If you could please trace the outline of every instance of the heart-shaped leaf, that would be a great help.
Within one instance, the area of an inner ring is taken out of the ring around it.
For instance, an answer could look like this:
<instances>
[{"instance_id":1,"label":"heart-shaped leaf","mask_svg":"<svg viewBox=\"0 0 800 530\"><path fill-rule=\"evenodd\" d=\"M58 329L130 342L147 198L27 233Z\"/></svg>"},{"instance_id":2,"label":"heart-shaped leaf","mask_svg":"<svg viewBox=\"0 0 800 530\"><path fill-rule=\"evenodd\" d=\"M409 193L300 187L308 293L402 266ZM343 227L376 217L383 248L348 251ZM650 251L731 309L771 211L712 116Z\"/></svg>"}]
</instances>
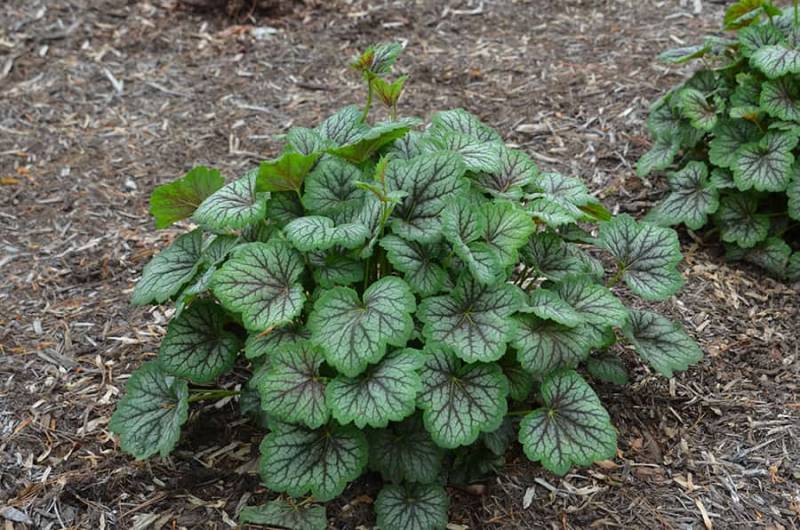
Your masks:
<instances>
[{"instance_id":1,"label":"heart-shaped leaf","mask_svg":"<svg viewBox=\"0 0 800 530\"><path fill-rule=\"evenodd\" d=\"M455 153L461 156L467 170L477 173L484 172L496 172L500 170L500 143L486 142L461 133L450 131L440 131L431 135L423 145L423 149L433 152L441 151Z\"/></svg>"},{"instance_id":2,"label":"heart-shaped leaf","mask_svg":"<svg viewBox=\"0 0 800 530\"><path fill-rule=\"evenodd\" d=\"M501 265L499 258L485 242L478 240L487 230L487 220L483 210L480 206L475 206L467 197L457 197L441 212L442 235L452 244L454 253L466 264L473 277L481 283L488 285L496 283L500 277Z\"/></svg>"},{"instance_id":3,"label":"heart-shaped leaf","mask_svg":"<svg viewBox=\"0 0 800 530\"><path fill-rule=\"evenodd\" d=\"M388 484L383 486L376 500L375 505L378 527L387 530L439 530L444 529L448 522L447 515L449 504L449 498L446 491L442 486L434 484L408 484L402 485Z\"/></svg>"},{"instance_id":4,"label":"heart-shaped leaf","mask_svg":"<svg viewBox=\"0 0 800 530\"><path fill-rule=\"evenodd\" d=\"M508 382L497 364L472 363L466 364L452 354L441 348L431 352L420 372L423 387L418 397L417 405L424 411L423 418L424 425L437 445L446 448L452 448L473 443L481 431L492 431L499 426L507 410Z\"/></svg>"},{"instance_id":5,"label":"heart-shaped leaf","mask_svg":"<svg viewBox=\"0 0 800 530\"><path fill-rule=\"evenodd\" d=\"M304 268L304 263L300 254L287 243L279 240L273 240L268 243L251 243L240 246L232 256L214 276L211 289L226 309L241 314L246 328L253 331L263 331L273 327L289 323L299 315L307 297L298 279Z\"/></svg>"},{"instance_id":6,"label":"heart-shaped leaf","mask_svg":"<svg viewBox=\"0 0 800 530\"><path fill-rule=\"evenodd\" d=\"M356 166L338 158L326 157L321 160L310 174L305 178L305 192L303 198L303 204L309 210L320 215L333 216L347 210L359 207L366 194L365 191L355 186L355 182L363 178L362 171Z\"/></svg>"},{"instance_id":7,"label":"heart-shaped leaf","mask_svg":"<svg viewBox=\"0 0 800 530\"><path fill-rule=\"evenodd\" d=\"M584 320L578 312L555 292L544 288L540 288L531 293L529 305L522 310L525 312L530 312L543 319L551 320L568 327L573 327L584 322Z\"/></svg>"},{"instance_id":8,"label":"heart-shaped leaf","mask_svg":"<svg viewBox=\"0 0 800 530\"><path fill-rule=\"evenodd\" d=\"M364 130L346 144L328 150L328 152L356 164L363 162L382 147L393 142L407 134L412 127L419 125L420 121L415 118L404 118L398 121L380 123L368 129Z\"/></svg>"},{"instance_id":9,"label":"heart-shaped leaf","mask_svg":"<svg viewBox=\"0 0 800 530\"><path fill-rule=\"evenodd\" d=\"M791 151L798 145L798 135L791 133L768 132L758 143L747 144L738 149L736 163L733 168L734 180L738 188L743 191L753 188L759 191L784 191L787 186L792 175L792 168L795 158Z\"/></svg>"},{"instance_id":10,"label":"heart-shaped leaf","mask_svg":"<svg viewBox=\"0 0 800 530\"><path fill-rule=\"evenodd\" d=\"M758 141L760 135L758 129L755 124L747 120L729 119L719 121L713 132L714 138L709 141L709 159L713 165L724 168L735 168L739 149L746 144Z\"/></svg>"},{"instance_id":11,"label":"heart-shaped leaf","mask_svg":"<svg viewBox=\"0 0 800 530\"><path fill-rule=\"evenodd\" d=\"M717 103L721 103L721 101L709 101L705 94L698 90L690 88L685 88L679 94L679 105L683 114L690 122L693 127L706 131L712 130L718 121L718 115L721 109L717 109Z\"/></svg>"},{"instance_id":12,"label":"heart-shaped leaf","mask_svg":"<svg viewBox=\"0 0 800 530\"><path fill-rule=\"evenodd\" d=\"M505 198L515 200L521 198L524 187L532 183L539 172L537 166L524 151L508 148L498 142L497 146L499 157L499 166L497 170L484 173L479 173L473 177L478 186L484 191L497 198Z\"/></svg>"},{"instance_id":13,"label":"heart-shaped leaf","mask_svg":"<svg viewBox=\"0 0 800 530\"><path fill-rule=\"evenodd\" d=\"M296 152L284 152L279 158L267 161L261 162L258 172L256 183L256 190L260 192L283 192L288 191L299 192L306 176L313 168L321 154L315 153L307 155Z\"/></svg>"},{"instance_id":14,"label":"heart-shaped leaf","mask_svg":"<svg viewBox=\"0 0 800 530\"><path fill-rule=\"evenodd\" d=\"M675 266L682 259L678 237L674 230L660 227L647 223L638 223L627 214L623 214L600 226L599 243L616 258L621 277L632 291L646 300L664 300L676 292L683 286L683 278Z\"/></svg>"},{"instance_id":15,"label":"heart-shaped leaf","mask_svg":"<svg viewBox=\"0 0 800 530\"><path fill-rule=\"evenodd\" d=\"M304 212L303 205L295 192L274 192L268 201L267 206L267 216L269 220L280 227L285 225L295 219L303 216ZM263 238L249 238L250 241L268 241ZM247 233L247 229L252 228L252 225L244 230L243 234Z\"/></svg>"},{"instance_id":16,"label":"heart-shaped leaf","mask_svg":"<svg viewBox=\"0 0 800 530\"><path fill-rule=\"evenodd\" d=\"M762 88L760 99L760 106L767 114L778 119L797 122L800 121L800 85L796 80L786 77L764 82Z\"/></svg>"},{"instance_id":17,"label":"heart-shaped leaf","mask_svg":"<svg viewBox=\"0 0 800 530\"><path fill-rule=\"evenodd\" d=\"M762 47L751 54L750 60L751 64L763 72L768 78L773 79L781 77L789 74L796 74L800 73L800 50L781 44L777 45L770 45Z\"/></svg>"},{"instance_id":18,"label":"heart-shaped leaf","mask_svg":"<svg viewBox=\"0 0 800 530\"><path fill-rule=\"evenodd\" d=\"M628 311L622 303L605 287L596 283L589 276L571 276L564 279L556 285L555 290L559 297L571 306L580 317L581 321L601 326L619 326L627 319Z\"/></svg>"},{"instance_id":19,"label":"heart-shaped leaf","mask_svg":"<svg viewBox=\"0 0 800 530\"><path fill-rule=\"evenodd\" d=\"M409 160L422 154L422 141L424 134L417 131L411 131L401 138L393 142L391 146L387 150L387 156L403 160Z\"/></svg>"},{"instance_id":20,"label":"heart-shaped leaf","mask_svg":"<svg viewBox=\"0 0 800 530\"><path fill-rule=\"evenodd\" d=\"M785 278L792 253L792 248L784 241L778 237L770 237L762 242L751 248L744 249L739 247L727 248L726 257L731 260L743 260L762 268L777 278Z\"/></svg>"},{"instance_id":21,"label":"heart-shaped leaf","mask_svg":"<svg viewBox=\"0 0 800 530\"><path fill-rule=\"evenodd\" d=\"M378 75L390 73L391 69L400 53L403 51L403 47L400 43L394 42L385 42L373 46L369 46L366 50L355 58L350 66L366 74Z\"/></svg>"},{"instance_id":22,"label":"heart-shaped leaf","mask_svg":"<svg viewBox=\"0 0 800 530\"><path fill-rule=\"evenodd\" d=\"M368 229L360 224L348 223L335 226L334 221L326 217L318 216L306 216L293 220L284 227L284 232L291 243L299 250L305 252L316 250L326 250L338 245L348 250L363 245L368 235Z\"/></svg>"},{"instance_id":23,"label":"heart-shaped leaf","mask_svg":"<svg viewBox=\"0 0 800 530\"><path fill-rule=\"evenodd\" d=\"M191 217L201 203L224 185L224 180L219 171L202 166L198 166L189 171L185 176L175 181L156 187L150 197L150 212L155 218L155 224L158 229L165 228L177 221Z\"/></svg>"},{"instance_id":24,"label":"heart-shaped leaf","mask_svg":"<svg viewBox=\"0 0 800 530\"><path fill-rule=\"evenodd\" d=\"M245 355L247 359L255 359L259 357L270 357L286 349L291 346L304 342L310 338L310 334L306 329L296 325L292 325L274 329L266 333L252 334L248 336L245 345Z\"/></svg>"},{"instance_id":25,"label":"heart-shaped leaf","mask_svg":"<svg viewBox=\"0 0 800 530\"><path fill-rule=\"evenodd\" d=\"M650 149L641 157L637 163L637 176L644 177L655 171L666 169L671 165L680 150L681 144L677 135L657 137Z\"/></svg>"},{"instance_id":26,"label":"heart-shaped leaf","mask_svg":"<svg viewBox=\"0 0 800 530\"><path fill-rule=\"evenodd\" d=\"M224 330L225 314L219 306L209 301L201 301L193 304L170 322L166 335L161 344L159 352L159 361L164 371L173 375L190 379L199 383L208 383L213 381L221 374L231 369L242 346L240 339L235 334Z\"/></svg>"},{"instance_id":27,"label":"heart-shaped leaf","mask_svg":"<svg viewBox=\"0 0 800 530\"><path fill-rule=\"evenodd\" d=\"M315 130L301 127L295 127L290 129L286 136L287 144L295 151L304 155L311 155L325 151L330 145L330 141Z\"/></svg>"},{"instance_id":28,"label":"heart-shaped leaf","mask_svg":"<svg viewBox=\"0 0 800 530\"><path fill-rule=\"evenodd\" d=\"M182 287L194 277L198 270L202 256L202 231L198 229L186 234L181 235L168 247L155 256L144 268L141 279L137 283L133 293L132 302L137 305L142 305L152 303L162 303L178 293Z\"/></svg>"},{"instance_id":29,"label":"heart-shaped leaf","mask_svg":"<svg viewBox=\"0 0 800 530\"><path fill-rule=\"evenodd\" d=\"M391 424L385 429L369 430L367 435L369 444L369 462L370 468L381 473L384 480L397 483L405 481L411 482L430 483L437 479L441 470L443 451L433 441L423 426L419 416L415 415L399 423Z\"/></svg>"},{"instance_id":30,"label":"heart-shaped leaf","mask_svg":"<svg viewBox=\"0 0 800 530\"><path fill-rule=\"evenodd\" d=\"M246 506L239 512L239 522L244 523L263 525L298 530L325 530L327 526L325 507L320 505L310 505L306 503L296 503L277 499L258 506Z\"/></svg>"},{"instance_id":31,"label":"heart-shaped leaf","mask_svg":"<svg viewBox=\"0 0 800 530\"><path fill-rule=\"evenodd\" d=\"M520 253L523 261L527 266L531 267L539 274L551 280L557 281L569 275L580 273L583 269L581 262L570 250L567 243L557 234L549 231L535 233L529 239L526 245L522 248Z\"/></svg>"},{"instance_id":32,"label":"heart-shaped leaf","mask_svg":"<svg viewBox=\"0 0 800 530\"><path fill-rule=\"evenodd\" d=\"M257 193L256 186L257 169L248 173L243 177L225 186L206 198L194 213L193 218L200 224L213 230L222 231L241 228L259 221L265 218L269 193Z\"/></svg>"},{"instance_id":33,"label":"heart-shaped leaf","mask_svg":"<svg viewBox=\"0 0 800 530\"><path fill-rule=\"evenodd\" d=\"M119 402L109 424L109 429L119 435L122 449L140 459L145 459L157 453L166 457L175 446L180 436L180 428L188 416L188 389L186 381L174 377L163 372L156 360L144 364L132 373L126 385L126 394Z\"/></svg>"},{"instance_id":34,"label":"heart-shaped leaf","mask_svg":"<svg viewBox=\"0 0 800 530\"><path fill-rule=\"evenodd\" d=\"M545 468L558 475L564 475L574 465L587 466L597 461L613 458L616 452L617 435L607 412L590 386L574 370L559 371L545 378L540 390L543 406L524 417L520 425L519 440L528 458L533 461L540 461Z\"/></svg>"},{"instance_id":35,"label":"heart-shaped leaf","mask_svg":"<svg viewBox=\"0 0 800 530\"><path fill-rule=\"evenodd\" d=\"M524 369L534 376L541 376L559 368L575 367L587 357L594 344L594 334L591 329L585 325L580 325L573 327L568 327L551 320L544 320L532 315L517 315L515 319L518 325L517 333L511 341L511 345L516 349L518 361Z\"/></svg>"},{"instance_id":36,"label":"heart-shaped leaf","mask_svg":"<svg viewBox=\"0 0 800 530\"><path fill-rule=\"evenodd\" d=\"M782 44L784 38L780 31L771 24L749 26L737 32L737 38L739 42L742 55L749 58L755 52L763 47Z\"/></svg>"},{"instance_id":37,"label":"heart-shaped leaf","mask_svg":"<svg viewBox=\"0 0 800 530\"><path fill-rule=\"evenodd\" d=\"M343 108L325 120L316 128L316 132L324 139L329 141L338 146L345 145L353 142L369 128L362 120L362 111L357 107L352 104Z\"/></svg>"},{"instance_id":38,"label":"heart-shaped leaf","mask_svg":"<svg viewBox=\"0 0 800 530\"><path fill-rule=\"evenodd\" d=\"M386 252L386 257L394 268L404 274L404 278L414 292L424 297L432 295L440 291L444 284L446 273L438 262L442 255L442 246L438 244L426 245L415 242L408 241L393 235L388 235L381 238L380 245Z\"/></svg>"},{"instance_id":39,"label":"heart-shaped leaf","mask_svg":"<svg viewBox=\"0 0 800 530\"><path fill-rule=\"evenodd\" d=\"M681 327L656 313L645 311L633 310L629 322L623 329L624 334L644 361L665 377L672 377L674 371L686 370L689 366L701 360L703 355L699 347L686 333Z\"/></svg>"},{"instance_id":40,"label":"heart-shaped leaf","mask_svg":"<svg viewBox=\"0 0 800 530\"><path fill-rule=\"evenodd\" d=\"M488 246L492 249L502 267L510 267L518 262L518 250L527 243L530 236L535 231L535 226L529 215L523 209L508 201L495 201L484 205L482 209L486 220L483 238Z\"/></svg>"},{"instance_id":41,"label":"heart-shaped leaf","mask_svg":"<svg viewBox=\"0 0 800 530\"><path fill-rule=\"evenodd\" d=\"M311 268L314 279L320 286L326 289L338 286L346 286L363 280L364 268L364 264L359 260L350 256L343 255L335 248L325 252L315 252L308 254L308 261Z\"/></svg>"},{"instance_id":42,"label":"heart-shaped leaf","mask_svg":"<svg viewBox=\"0 0 800 530\"><path fill-rule=\"evenodd\" d=\"M386 427L389 421L398 421L412 414L415 408L417 394L421 388L421 382L416 370L422 366L424 358L421 352L409 348L389 353L378 364L368 367L366 371L354 378L339 375L330 382L327 389L327 401L334 417L341 424L354 423L359 429L368 425L372 427Z\"/></svg>"},{"instance_id":43,"label":"heart-shaped leaf","mask_svg":"<svg viewBox=\"0 0 800 530\"><path fill-rule=\"evenodd\" d=\"M335 424L312 430L302 426L294 426L283 424L265 436L260 446L260 474L265 485L272 490L286 493L292 496L299 496L310 493L321 503L339 496L348 483L361 475L367 463L367 443L364 434L353 426L339 426Z\"/></svg>"},{"instance_id":44,"label":"heart-shaped leaf","mask_svg":"<svg viewBox=\"0 0 800 530\"><path fill-rule=\"evenodd\" d=\"M387 344L403 347L411 335L413 327L411 315L416 306L414 296L405 282L399 278L389 276L376 281L365 290L362 301L354 290L344 287L336 287L324 292L316 302L307 324L312 334L312 341L325 351L327 362L348 377L356 377L371 363L377 362L385 355Z\"/></svg>"},{"instance_id":45,"label":"heart-shaped leaf","mask_svg":"<svg viewBox=\"0 0 800 530\"><path fill-rule=\"evenodd\" d=\"M498 133L484 124L475 115L468 112L463 109L454 109L435 113L432 119L432 127L436 129L455 132L463 134L483 142L503 142Z\"/></svg>"},{"instance_id":46,"label":"heart-shaped leaf","mask_svg":"<svg viewBox=\"0 0 800 530\"><path fill-rule=\"evenodd\" d=\"M671 190L670 194L648 215L648 219L663 225L669 225L683 223L691 229L698 229L704 226L708 220L708 215L716 212L719 206L719 191L709 182L707 165L700 161L691 161L682 170L669 174L668 179Z\"/></svg>"},{"instance_id":47,"label":"heart-shaped leaf","mask_svg":"<svg viewBox=\"0 0 800 530\"><path fill-rule=\"evenodd\" d=\"M723 241L735 243L741 247L748 248L765 239L769 233L770 221L767 215L758 213L758 198L750 194L736 193L721 198L719 209L715 217L716 223L720 230L720 236Z\"/></svg>"},{"instance_id":48,"label":"heart-shaped leaf","mask_svg":"<svg viewBox=\"0 0 800 530\"><path fill-rule=\"evenodd\" d=\"M593 378L606 382L618 385L626 385L629 380L627 371L621 359L613 354L606 353L601 355L589 357L586 363L586 369Z\"/></svg>"}]
</instances>

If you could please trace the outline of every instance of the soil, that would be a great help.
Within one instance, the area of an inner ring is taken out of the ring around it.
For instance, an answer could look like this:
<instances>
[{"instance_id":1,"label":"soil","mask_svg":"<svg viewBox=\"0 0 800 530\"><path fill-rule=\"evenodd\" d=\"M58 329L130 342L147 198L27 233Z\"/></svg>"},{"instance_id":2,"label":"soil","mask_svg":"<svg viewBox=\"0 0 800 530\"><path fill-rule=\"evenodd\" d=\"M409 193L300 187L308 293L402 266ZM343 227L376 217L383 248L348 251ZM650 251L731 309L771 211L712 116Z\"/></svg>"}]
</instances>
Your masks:
<instances>
[{"instance_id":1,"label":"soil","mask_svg":"<svg viewBox=\"0 0 800 530\"><path fill-rule=\"evenodd\" d=\"M154 231L147 200L154 185L173 180L198 163L217 167L230 178L277 152L280 135L293 125L312 125L344 104L359 103L360 82L345 65L356 49L382 39L400 39L408 45L398 69L411 76L401 109L423 117L436 110L459 106L475 112L544 168L582 177L612 209L641 215L664 190L661 179L638 180L632 167L649 144L643 123L649 102L690 71L690 67L669 69L652 63L657 52L717 30L723 7L717 3L670 0L327 1L269 2L271 8L195 9L176 0L5 0L0 8L0 522L6 528L155 529L234 528L238 507L268 498L255 473L259 432L238 419L235 401L209 405L190 418L187 434L172 458L137 462L122 453L106 425L131 371L155 354L170 313L165 309L130 306L131 288L147 260L181 230ZM597 387L620 432L618 458L559 478L528 462L516 447L499 476L467 489L452 489L449 529L544 528L798 528L800 519L800 360L798 288L770 280L754 269L726 264L712 237L682 232L686 285L679 296L657 307L686 326L707 353L701 364L667 381L627 355L633 383L626 387ZM369 528L379 481L367 475L327 507L331 528Z\"/></svg>"}]
</instances>

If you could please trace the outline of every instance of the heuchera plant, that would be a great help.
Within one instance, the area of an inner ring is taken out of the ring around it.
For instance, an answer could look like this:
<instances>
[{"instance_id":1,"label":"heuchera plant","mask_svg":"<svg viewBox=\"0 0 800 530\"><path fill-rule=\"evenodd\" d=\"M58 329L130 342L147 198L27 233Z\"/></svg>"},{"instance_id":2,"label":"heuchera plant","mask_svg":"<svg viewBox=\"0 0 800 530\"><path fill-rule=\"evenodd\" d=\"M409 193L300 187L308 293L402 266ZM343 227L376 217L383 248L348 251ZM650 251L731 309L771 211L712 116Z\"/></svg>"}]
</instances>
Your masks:
<instances>
[{"instance_id":1,"label":"heuchera plant","mask_svg":"<svg viewBox=\"0 0 800 530\"><path fill-rule=\"evenodd\" d=\"M736 32L734 40L708 36L703 44L666 51L658 57L671 65L700 59L702 66L687 81L675 87L652 105L647 127L654 138L652 149L641 158L638 165L639 176L645 176L655 170L676 169L668 174L669 194L649 215L648 220L664 225L684 224L691 229L701 229L711 220L726 244L728 257L735 260L745 260L760 266L777 277L792 281L800 278L800 230L800 167L796 162L800 132L800 30L797 1L785 13L766 0L741 0L728 8L724 20L724 28Z\"/></svg>"},{"instance_id":2,"label":"heuchera plant","mask_svg":"<svg viewBox=\"0 0 800 530\"><path fill-rule=\"evenodd\" d=\"M578 179L540 172L525 153L506 147L499 134L462 109L437 112L426 129L417 118L397 118L397 105L405 79L387 80L401 46L392 43L369 47L353 64L369 86L366 107L347 106L314 128L291 128L282 154L225 185L219 171L198 166L178 181L155 188L150 204L159 229L189 217L198 227L176 239L147 265L133 295L135 304L175 302L175 311L157 357L134 372L110 424L125 450L140 459L172 452L193 402L237 395L242 409L268 430L260 446L260 473L267 488L285 495L264 505L244 508L240 520L294 528L325 528L325 510L319 503L331 500L368 469L381 474L385 483L374 504L380 529L443 529L447 523L447 483L468 483L500 466L509 443L518 438L527 456L557 474L615 456L617 435L607 412L585 378L624 384L628 376L614 344L626 343L655 371L668 377L701 358L701 351L680 327L654 312L626 307L617 293L662 301L682 286L678 240L674 230L610 215ZM392 119L376 123L367 121L373 97L387 104ZM225 388L210 387L236 364L251 375L247 381L227 375ZM609 272L595 255L605 254L614 263Z\"/></svg>"}]
</instances>

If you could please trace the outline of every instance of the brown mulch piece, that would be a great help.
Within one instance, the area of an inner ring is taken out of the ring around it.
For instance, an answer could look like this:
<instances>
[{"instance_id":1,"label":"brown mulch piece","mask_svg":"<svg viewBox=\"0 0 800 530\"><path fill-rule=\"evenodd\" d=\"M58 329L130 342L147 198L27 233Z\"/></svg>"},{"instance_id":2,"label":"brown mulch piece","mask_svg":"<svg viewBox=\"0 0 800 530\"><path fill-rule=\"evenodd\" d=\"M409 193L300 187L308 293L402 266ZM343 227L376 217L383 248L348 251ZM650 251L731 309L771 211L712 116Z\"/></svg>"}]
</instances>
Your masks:
<instances>
[{"instance_id":1,"label":"brown mulch piece","mask_svg":"<svg viewBox=\"0 0 800 530\"><path fill-rule=\"evenodd\" d=\"M361 93L358 80L345 65L357 48L381 39L403 39L409 47L398 68L412 77L401 108L425 117L435 110L461 106L478 114L546 168L580 176L615 210L642 214L664 186L660 181L637 180L632 166L649 144L643 125L648 104L690 69L666 69L651 62L660 49L693 41L718 27L722 7L708 2L619 0L388 2L357 0L292 4L291 8L230 18L222 11L184 9L178 0L4 0L0 15L0 523L5 529L233 528L238 507L267 498L255 472L259 433L239 420L233 401L207 407L189 420L189 433L171 458L137 462L121 453L106 425L130 372L155 353L169 316L164 308L137 308L128 304L132 286L147 259L179 231L154 232L146 203L153 186L178 177L195 164L208 164L233 177L279 149L276 137L293 125L311 125ZM686 325L708 354L700 365L667 381L628 356L634 382L626 388L598 387L620 432L618 458L559 478L526 461L517 448L500 475L469 492L454 489L449 528L797 528L800 517L800 353L798 289L768 279L754 269L726 266L712 240L701 248L698 235L684 234L686 288L659 308ZM328 507L332 528L370 527L378 481L368 475Z\"/></svg>"}]
</instances>

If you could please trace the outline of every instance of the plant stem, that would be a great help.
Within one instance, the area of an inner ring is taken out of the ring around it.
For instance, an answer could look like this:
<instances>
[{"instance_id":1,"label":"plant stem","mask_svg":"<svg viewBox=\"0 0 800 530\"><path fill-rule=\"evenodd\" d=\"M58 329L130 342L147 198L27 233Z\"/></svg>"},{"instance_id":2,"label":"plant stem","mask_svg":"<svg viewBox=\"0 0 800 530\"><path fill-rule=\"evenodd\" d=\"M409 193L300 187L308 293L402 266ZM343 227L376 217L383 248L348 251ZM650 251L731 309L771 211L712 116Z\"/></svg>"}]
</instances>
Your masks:
<instances>
[{"instance_id":1,"label":"plant stem","mask_svg":"<svg viewBox=\"0 0 800 530\"><path fill-rule=\"evenodd\" d=\"M369 112L372 104L373 96L373 90L372 85L369 78L367 78L367 85L368 91L367 100L362 116L362 121L366 123Z\"/></svg>"},{"instance_id":2,"label":"plant stem","mask_svg":"<svg viewBox=\"0 0 800 530\"><path fill-rule=\"evenodd\" d=\"M793 23L795 27L798 25L798 0L794 0L793 5Z\"/></svg>"},{"instance_id":3,"label":"plant stem","mask_svg":"<svg viewBox=\"0 0 800 530\"><path fill-rule=\"evenodd\" d=\"M192 393L188 400L189 403L212 399L221 399L227 397L240 395L240 391L235 390L217 389L189 389L190 393Z\"/></svg>"}]
</instances>

